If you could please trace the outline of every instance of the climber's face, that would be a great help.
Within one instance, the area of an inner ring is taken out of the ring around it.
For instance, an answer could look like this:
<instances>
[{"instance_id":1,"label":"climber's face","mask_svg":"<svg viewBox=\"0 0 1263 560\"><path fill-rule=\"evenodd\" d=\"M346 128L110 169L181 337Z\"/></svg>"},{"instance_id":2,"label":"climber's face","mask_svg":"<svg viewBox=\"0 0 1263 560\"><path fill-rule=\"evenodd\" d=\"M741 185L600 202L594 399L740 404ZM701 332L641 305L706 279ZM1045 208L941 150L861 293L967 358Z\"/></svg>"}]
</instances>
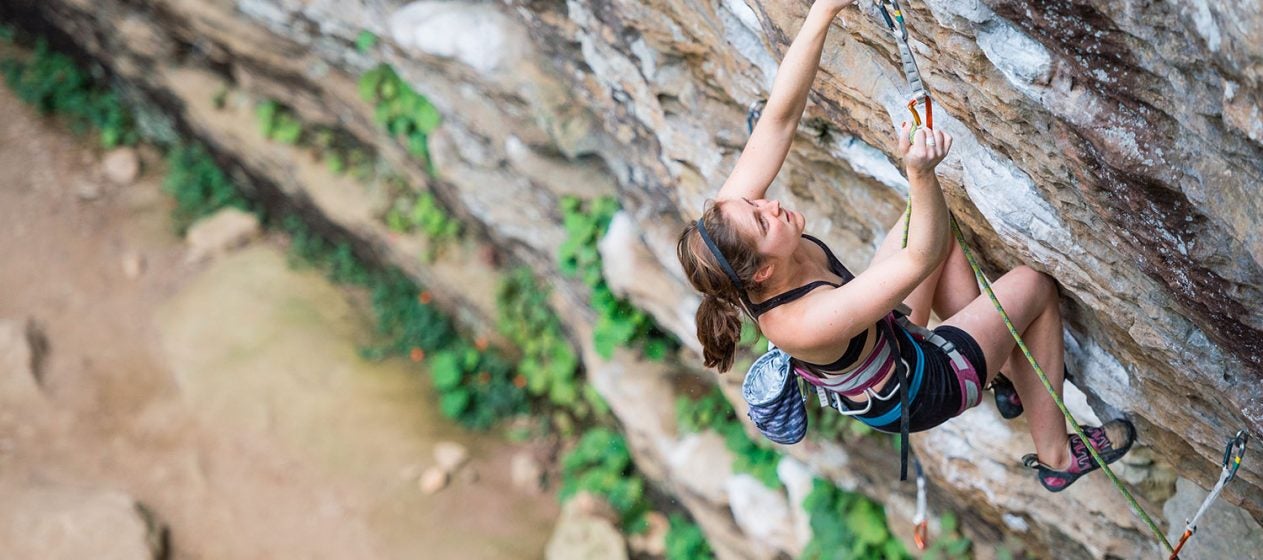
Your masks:
<instances>
[{"instance_id":1,"label":"climber's face","mask_svg":"<svg viewBox=\"0 0 1263 560\"><path fill-rule=\"evenodd\" d=\"M777 200L749 199L728 200L721 209L725 216L739 231L742 237L750 241L761 256L772 257L782 257L791 255L797 247L805 225L805 217L801 214L785 209Z\"/></svg>"}]
</instances>

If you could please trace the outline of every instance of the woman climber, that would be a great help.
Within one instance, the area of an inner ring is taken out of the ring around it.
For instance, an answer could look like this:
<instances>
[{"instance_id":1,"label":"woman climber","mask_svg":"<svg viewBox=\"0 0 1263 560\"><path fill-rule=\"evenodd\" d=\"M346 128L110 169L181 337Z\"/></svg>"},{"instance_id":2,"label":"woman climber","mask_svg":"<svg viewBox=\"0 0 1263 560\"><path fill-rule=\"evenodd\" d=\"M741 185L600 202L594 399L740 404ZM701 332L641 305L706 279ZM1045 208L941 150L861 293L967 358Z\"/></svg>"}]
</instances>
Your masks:
<instances>
[{"instance_id":1,"label":"woman climber","mask_svg":"<svg viewBox=\"0 0 1263 560\"><path fill-rule=\"evenodd\" d=\"M804 233L806 218L764 195L782 165L805 107L831 21L855 0L817 0L785 55L764 110L732 172L698 221L685 229L678 242L677 253L692 286L705 296L697 312L697 333L704 350L705 365L725 372L732 366L744 311L772 343L791 356L799 375L839 396L846 410L866 410L855 417L882 431L900 432L897 367L901 360L907 364L909 431L926 431L978 404L980 388L990 385L1002 368L1009 376L1026 412L1037 453L1038 479L1055 493L1097 467L1081 439L1067 432L1064 418L987 298L981 297L973 273L949 229L950 216L934 170L952 148L952 136L943 131L919 128L910 136L907 122L899 133L898 150L906 170L912 204L911 228L905 249L900 241L906 218L897 220L865 271L853 276L821 241ZM1049 276L1022 265L994 281L994 292L1060 395L1063 382L1063 340L1057 288ZM1126 420L1084 428L1090 442L1108 463L1119 459L1132 445L1136 431ZM932 311L944 320L932 331L924 329ZM909 313L891 312L903 303Z\"/></svg>"}]
</instances>

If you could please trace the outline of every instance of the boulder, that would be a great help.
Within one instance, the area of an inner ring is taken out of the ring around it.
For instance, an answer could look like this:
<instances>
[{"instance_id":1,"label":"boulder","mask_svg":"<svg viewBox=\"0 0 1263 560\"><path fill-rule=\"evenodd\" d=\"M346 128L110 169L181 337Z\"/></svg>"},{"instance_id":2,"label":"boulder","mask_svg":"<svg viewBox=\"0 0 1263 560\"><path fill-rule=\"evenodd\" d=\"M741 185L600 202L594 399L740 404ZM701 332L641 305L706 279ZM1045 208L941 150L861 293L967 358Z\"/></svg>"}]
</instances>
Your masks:
<instances>
[{"instance_id":1,"label":"boulder","mask_svg":"<svg viewBox=\"0 0 1263 560\"><path fill-rule=\"evenodd\" d=\"M443 441L435 444L434 449L434 457L438 468L450 474L454 474L469 458L469 453L467 448L459 443L448 441Z\"/></svg>"},{"instance_id":2,"label":"boulder","mask_svg":"<svg viewBox=\"0 0 1263 560\"><path fill-rule=\"evenodd\" d=\"M585 510L589 500L571 499L564 507L556 527L547 547L545 556L546 560L585 560L598 558L612 560L624 560L628 558L627 545L621 532L609 518Z\"/></svg>"},{"instance_id":3,"label":"boulder","mask_svg":"<svg viewBox=\"0 0 1263 560\"><path fill-rule=\"evenodd\" d=\"M45 560L76 560L86 558L101 560L156 560L166 557L164 529L149 510L124 493L113 490L25 481L20 484L9 482L0 486L0 558L39 558Z\"/></svg>"},{"instance_id":4,"label":"boulder","mask_svg":"<svg viewBox=\"0 0 1263 560\"><path fill-rule=\"evenodd\" d=\"M208 217L202 219L193 224L187 232L186 239L189 248L186 257L186 262L193 263L215 255L218 255L245 244L260 234L260 226L257 216L235 208L225 208Z\"/></svg>"},{"instance_id":5,"label":"boulder","mask_svg":"<svg viewBox=\"0 0 1263 560\"><path fill-rule=\"evenodd\" d=\"M128 186L135 182L140 172L140 161L136 150L130 147L121 147L110 151L106 154L101 163L101 171L105 178L111 183L118 186Z\"/></svg>"},{"instance_id":6,"label":"boulder","mask_svg":"<svg viewBox=\"0 0 1263 560\"><path fill-rule=\"evenodd\" d=\"M517 489L530 493L540 493L543 489L544 468L529 451L520 451L512 457L510 465L512 483Z\"/></svg>"}]
</instances>

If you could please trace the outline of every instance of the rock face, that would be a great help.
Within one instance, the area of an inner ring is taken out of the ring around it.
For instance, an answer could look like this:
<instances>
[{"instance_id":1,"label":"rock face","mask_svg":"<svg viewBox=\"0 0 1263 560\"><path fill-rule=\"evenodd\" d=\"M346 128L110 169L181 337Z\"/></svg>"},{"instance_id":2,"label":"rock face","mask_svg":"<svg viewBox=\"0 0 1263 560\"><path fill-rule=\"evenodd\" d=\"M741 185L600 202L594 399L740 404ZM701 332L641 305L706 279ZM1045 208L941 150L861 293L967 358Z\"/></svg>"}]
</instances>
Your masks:
<instances>
[{"instance_id":1,"label":"rock face","mask_svg":"<svg viewBox=\"0 0 1263 560\"><path fill-rule=\"evenodd\" d=\"M777 63L809 7L806 1L771 0L542 2L405 2L254 0L223 2L20 0L0 7L0 14L54 29L116 74L138 98L165 108L169 119L236 165L258 196L312 210L457 302L468 322L494 318L493 286L480 284L471 270L421 269L405 242L389 243L374 195L327 187L293 174L285 162L296 154L259 141L249 119L215 113L210 93L227 83L284 103L306 120L340 126L479 225L487 238L543 275L555 275L554 255L564 237L556 201L563 194L618 195L624 212L602 252L626 256L611 283L690 345L695 344L687 305L695 297L680 277L673 241L730 169L745 139L745 106L767 94ZM1070 370L1097 416L1132 418L1156 460L1145 469L1173 471L1204 489L1214 484L1224 440L1239 428L1263 433L1263 199L1253 195L1263 180L1262 9L1182 0L1118 6L1099 0L1046 3L930 0L907 5L912 43L936 103L936 123L957 138L940 176L956 216L992 273L1023 262L1054 275L1062 287ZM892 126L905 118L905 87L893 43L862 1L833 28L800 135L770 195L801 211L850 268L861 269L902 206L907 187L891 155ZM944 508L961 511L975 540L1014 536L1035 554L1072 558L1155 555L1157 545L1101 478L1089 489L1049 498L1015 462L1028 446L1024 422L1005 423L984 407L914 440ZM680 496L724 557L749 557L738 527L713 496L691 493L670 478L680 436L656 398L670 398L669 371L622 355L606 364L585 348L588 375L626 425L640 468ZM389 135L378 131L354 87L355 76L385 61L439 108L444 122L429 142L439 180L431 180ZM893 516L911 516L909 490L892 485L889 452L823 443L788 450L812 471L881 499ZM1263 467L1248 461L1223 497L1256 523L1263 519ZM1145 488L1142 503L1156 516L1172 488ZM583 303L585 291L558 277L558 298ZM353 46L362 29L381 38L371 53ZM587 332L588 314L562 313L575 333ZM793 551L796 539L769 546Z\"/></svg>"}]
</instances>

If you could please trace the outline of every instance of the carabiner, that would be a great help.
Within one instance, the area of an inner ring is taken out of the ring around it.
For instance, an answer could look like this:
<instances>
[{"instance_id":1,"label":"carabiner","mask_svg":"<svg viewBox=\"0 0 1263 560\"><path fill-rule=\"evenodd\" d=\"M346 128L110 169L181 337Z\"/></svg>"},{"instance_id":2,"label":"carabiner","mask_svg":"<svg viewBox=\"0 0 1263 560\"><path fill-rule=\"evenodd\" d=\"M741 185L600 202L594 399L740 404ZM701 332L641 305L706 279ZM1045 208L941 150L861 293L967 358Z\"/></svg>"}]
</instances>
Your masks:
<instances>
[{"instance_id":1,"label":"carabiner","mask_svg":"<svg viewBox=\"0 0 1263 560\"><path fill-rule=\"evenodd\" d=\"M1244 430L1240 430L1228 444L1225 449L1223 461L1223 467L1229 471L1229 475L1225 482L1234 478L1237 471L1240 467L1249 437L1248 433Z\"/></svg>"},{"instance_id":2,"label":"carabiner","mask_svg":"<svg viewBox=\"0 0 1263 560\"><path fill-rule=\"evenodd\" d=\"M874 5L878 8L882 17L890 31L894 33L903 40L907 41L907 33L901 8L896 0L873 0ZM887 5L891 8L888 10Z\"/></svg>"}]
</instances>

